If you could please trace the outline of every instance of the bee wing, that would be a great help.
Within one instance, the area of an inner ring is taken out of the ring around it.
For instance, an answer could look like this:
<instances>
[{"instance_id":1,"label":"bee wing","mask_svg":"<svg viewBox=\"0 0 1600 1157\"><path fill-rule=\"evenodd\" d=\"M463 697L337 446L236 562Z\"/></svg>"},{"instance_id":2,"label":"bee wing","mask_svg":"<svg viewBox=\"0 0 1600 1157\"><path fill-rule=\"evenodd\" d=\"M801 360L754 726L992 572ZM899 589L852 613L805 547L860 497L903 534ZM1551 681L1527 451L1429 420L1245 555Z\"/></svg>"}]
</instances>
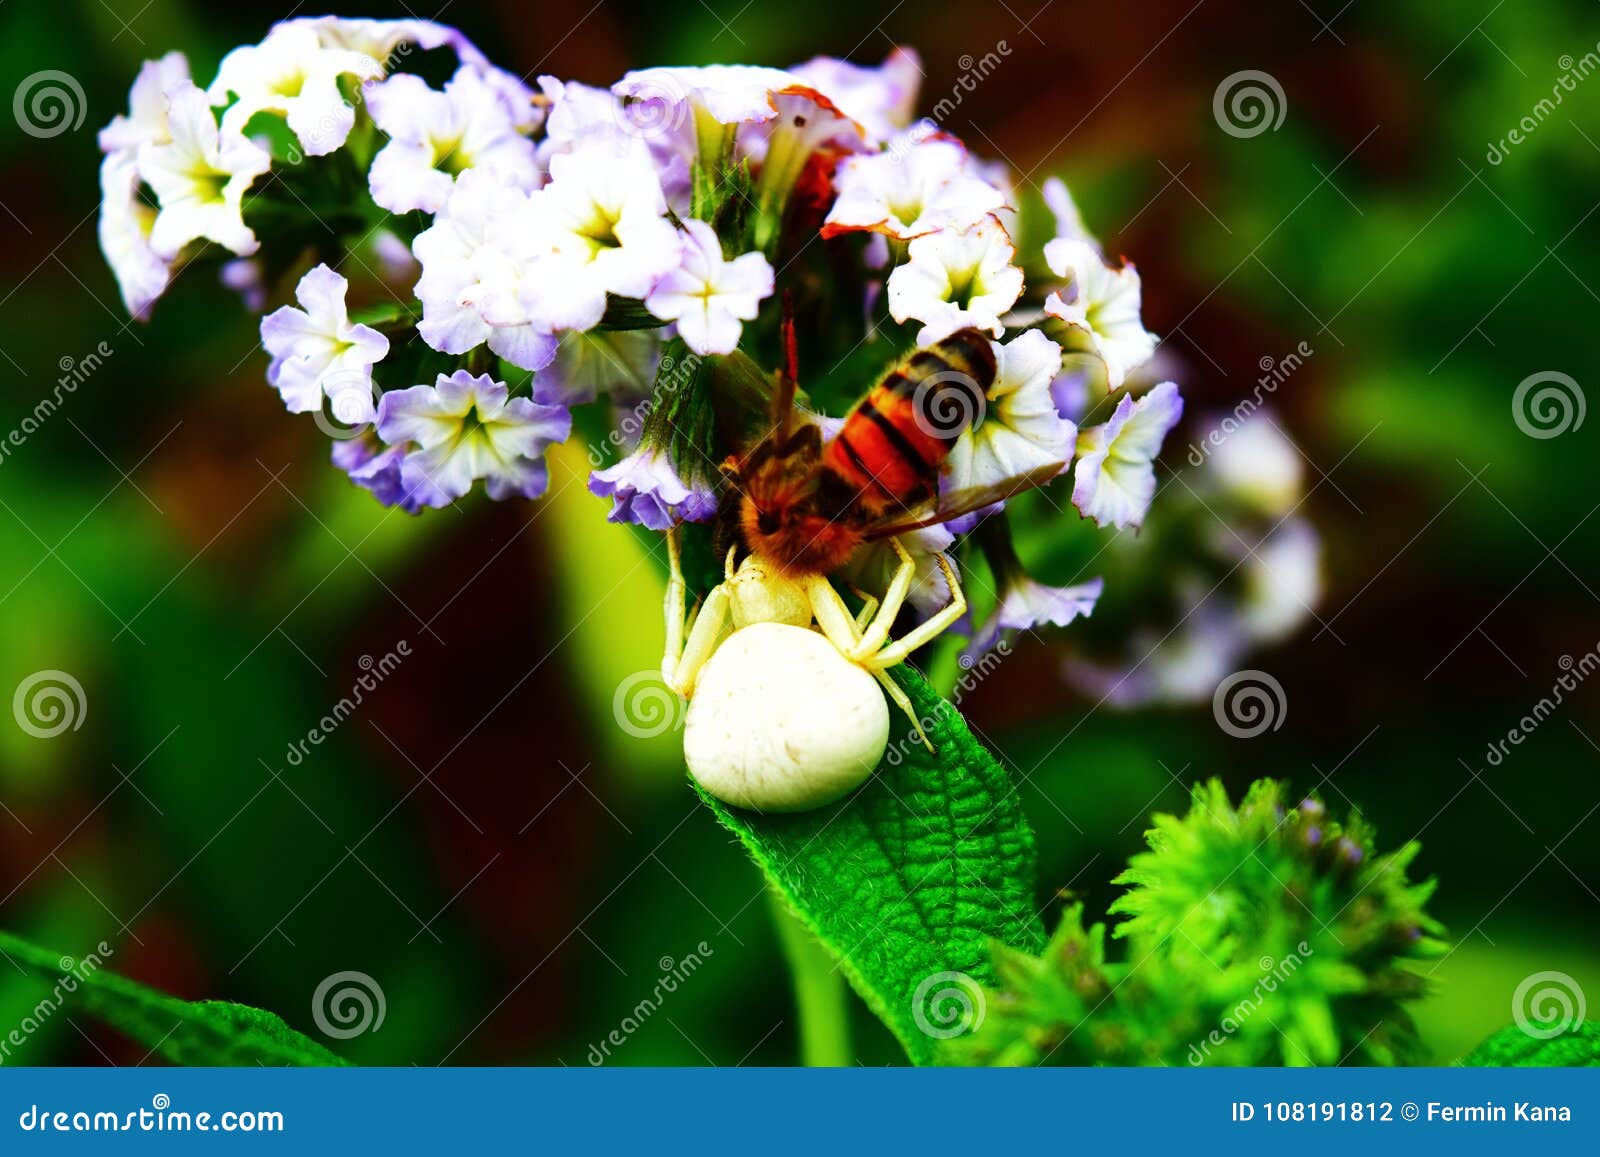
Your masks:
<instances>
[{"instance_id":1,"label":"bee wing","mask_svg":"<svg viewBox=\"0 0 1600 1157\"><path fill-rule=\"evenodd\" d=\"M942 494L933 502L917 510L890 512L867 528L866 537L873 540L885 538L949 521L1036 487L1045 485L1061 473L1061 465L1051 463L990 486L966 488Z\"/></svg>"}]
</instances>

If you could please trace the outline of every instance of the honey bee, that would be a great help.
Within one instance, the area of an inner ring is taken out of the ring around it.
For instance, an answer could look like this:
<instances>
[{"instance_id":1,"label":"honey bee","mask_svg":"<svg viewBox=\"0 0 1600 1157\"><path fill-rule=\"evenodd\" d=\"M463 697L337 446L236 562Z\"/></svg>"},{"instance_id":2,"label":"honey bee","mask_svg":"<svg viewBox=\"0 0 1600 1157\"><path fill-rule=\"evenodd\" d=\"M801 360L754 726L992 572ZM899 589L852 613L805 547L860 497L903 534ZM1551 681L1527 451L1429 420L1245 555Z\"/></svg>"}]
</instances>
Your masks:
<instances>
[{"instance_id":1,"label":"honey bee","mask_svg":"<svg viewBox=\"0 0 1600 1157\"><path fill-rule=\"evenodd\" d=\"M725 484L719 541L726 538L724 581L712 589L689 622L676 535L670 532L663 678L690 703L685 724L685 761L697 782L727 803L769 811L805 810L841 798L871 775L886 747L889 727L885 693L911 721L915 736L932 751L911 702L887 672L962 618L968 604L948 557L935 558L952 597L947 605L896 640L889 637L916 575L916 563L897 536L968 513L1049 479L1055 469L1009 480L1003 485L940 494L939 470L959 436L980 418L997 370L992 344L980 330L965 329L904 359L855 404L833 440L824 443L819 425L795 415L793 371L780 377L769 432L722 467ZM861 547L886 540L899 562L881 600L861 591L862 609L853 615L828 578Z\"/></svg>"}]
</instances>

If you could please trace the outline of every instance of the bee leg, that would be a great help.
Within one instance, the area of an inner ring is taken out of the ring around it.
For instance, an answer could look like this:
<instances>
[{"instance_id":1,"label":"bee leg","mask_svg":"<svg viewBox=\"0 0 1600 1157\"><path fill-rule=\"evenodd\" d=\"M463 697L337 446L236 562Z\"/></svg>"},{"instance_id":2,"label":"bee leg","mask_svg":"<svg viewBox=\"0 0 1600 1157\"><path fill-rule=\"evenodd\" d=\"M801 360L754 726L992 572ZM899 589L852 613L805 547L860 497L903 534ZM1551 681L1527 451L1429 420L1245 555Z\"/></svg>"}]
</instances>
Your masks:
<instances>
[{"instance_id":1,"label":"bee leg","mask_svg":"<svg viewBox=\"0 0 1600 1157\"><path fill-rule=\"evenodd\" d=\"M907 695L884 669L873 669L872 673L882 686L885 692L910 721L913 735L927 750L930 754L936 754L936 749L926 735Z\"/></svg>"},{"instance_id":2,"label":"bee leg","mask_svg":"<svg viewBox=\"0 0 1600 1157\"><path fill-rule=\"evenodd\" d=\"M856 660L871 668L886 668L902 662L912 653L935 638L961 618L967 610L966 599L948 558L942 552L936 558L951 592L951 602L898 640L863 658Z\"/></svg>"},{"instance_id":3,"label":"bee leg","mask_svg":"<svg viewBox=\"0 0 1600 1157\"><path fill-rule=\"evenodd\" d=\"M889 632L903 605L915 575L915 563L897 537L887 540L900 558L899 564L874 618L854 648L845 656L856 662L861 662L883 648L888 639Z\"/></svg>"}]
</instances>

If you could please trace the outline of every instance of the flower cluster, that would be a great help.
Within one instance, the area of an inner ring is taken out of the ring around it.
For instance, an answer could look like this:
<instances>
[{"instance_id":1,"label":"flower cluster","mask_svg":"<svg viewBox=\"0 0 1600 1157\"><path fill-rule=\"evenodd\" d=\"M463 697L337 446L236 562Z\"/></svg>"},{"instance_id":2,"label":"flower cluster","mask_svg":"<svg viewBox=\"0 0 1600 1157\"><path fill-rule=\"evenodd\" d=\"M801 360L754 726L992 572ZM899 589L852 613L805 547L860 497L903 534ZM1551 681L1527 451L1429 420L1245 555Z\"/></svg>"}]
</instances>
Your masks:
<instances>
[{"instance_id":1,"label":"flower cluster","mask_svg":"<svg viewBox=\"0 0 1600 1157\"><path fill-rule=\"evenodd\" d=\"M541 75L531 83L495 66L457 31L429 21L318 17L279 22L260 43L232 50L203 87L178 52L145 64L132 88L128 111L103 130L101 241L129 312L144 319L180 267L213 259L249 302L286 300L260 323L269 381L290 411L311 414L335 440L333 461L384 504L412 511L458 501L480 481L490 498L539 497L549 485L544 452L578 427L593 432L591 491L614 502L610 518L655 529L712 519L729 484L718 469L799 350L802 406L825 429L894 362L963 329L990 336L999 372L943 465L942 492L1008 491L1008 482L1070 476L1070 504L1101 528L1138 529L1156 492L1154 459L1183 410L1177 387L1140 372L1158 344L1142 323L1139 272L1105 256L1058 179L1044 186L1055 227L1025 248L1011 176L950 134L913 121L919 62L902 48L874 67L821 57L787 69L734 65L637 69L606 89ZM1009 546L1003 503L956 512L906 542L927 558L961 538L986 539L996 583L986 622L969 628L979 649L1008 631L1067 622L1095 608L1100 580L1052 588L1027 577ZM925 614L949 599L940 572L929 563L911 601ZM846 569L864 576L883 562L870 548Z\"/></svg>"}]
</instances>

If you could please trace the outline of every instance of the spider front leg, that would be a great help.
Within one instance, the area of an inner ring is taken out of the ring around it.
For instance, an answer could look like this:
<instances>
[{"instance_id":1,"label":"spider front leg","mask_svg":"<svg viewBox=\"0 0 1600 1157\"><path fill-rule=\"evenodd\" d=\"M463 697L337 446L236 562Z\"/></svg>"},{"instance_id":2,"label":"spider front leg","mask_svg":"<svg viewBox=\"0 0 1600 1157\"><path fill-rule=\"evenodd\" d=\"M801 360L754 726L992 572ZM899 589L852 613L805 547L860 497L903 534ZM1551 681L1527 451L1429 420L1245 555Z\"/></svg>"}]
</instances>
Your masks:
<instances>
[{"instance_id":1,"label":"spider front leg","mask_svg":"<svg viewBox=\"0 0 1600 1157\"><path fill-rule=\"evenodd\" d=\"M673 691L686 699L691 697L700 671L719 645L729 617L729 595L726 584L718 584L707 596L689 623L685 624L686 583L682 574L676 527L666 532L670 571L665 600L666 640L661 669L664 680Z\"/></svg>"},{"instance_id":2,"label":"spider front leg","mask_svg":"<svg viewBox=\"0 0 1600 1157\"><path fill-rule=\"evenodd\" d=\"M857 660L870 670L887 668L901 663L911 654L945 631L965 614L967 605L961 586L947 557L941 553L935 556L951 593L951 602L899 639L875 652ZM884 610L889 605L886 598Z\"/></svg>"},{"instance_id":3,"label":"spider front leg","mask_svg":"<svg viewBox=\"0 0 1600 1157\"><path fill-rule=\"evenodd\" d=\"M862 633L857 643L845 656L858 663L884 647L893 624L903 606L915 576L915 563L898 538L889 538L889 543L898 556L900 561L874 617Z\"/></svg>"},{"instance_id":4,"label":"spider front leg","mask_svg":"<svg viewBox=\"0 0 1600 1157\"><path fill-rule=\"evenodd\" d=\"M868 602L859 619L852 618L842 599L827 578L819 575L810 577L805 583L805 589L815 618L821 631L846 659L860 643L859 629L870 619L877 602L869 596L863 596ZM863 663L859 664L876 678L888 696L910 721L913 733L931 754L935 750L923 731L914 707L905 693L884 669Z\"/></svg>"}]
</instances>

